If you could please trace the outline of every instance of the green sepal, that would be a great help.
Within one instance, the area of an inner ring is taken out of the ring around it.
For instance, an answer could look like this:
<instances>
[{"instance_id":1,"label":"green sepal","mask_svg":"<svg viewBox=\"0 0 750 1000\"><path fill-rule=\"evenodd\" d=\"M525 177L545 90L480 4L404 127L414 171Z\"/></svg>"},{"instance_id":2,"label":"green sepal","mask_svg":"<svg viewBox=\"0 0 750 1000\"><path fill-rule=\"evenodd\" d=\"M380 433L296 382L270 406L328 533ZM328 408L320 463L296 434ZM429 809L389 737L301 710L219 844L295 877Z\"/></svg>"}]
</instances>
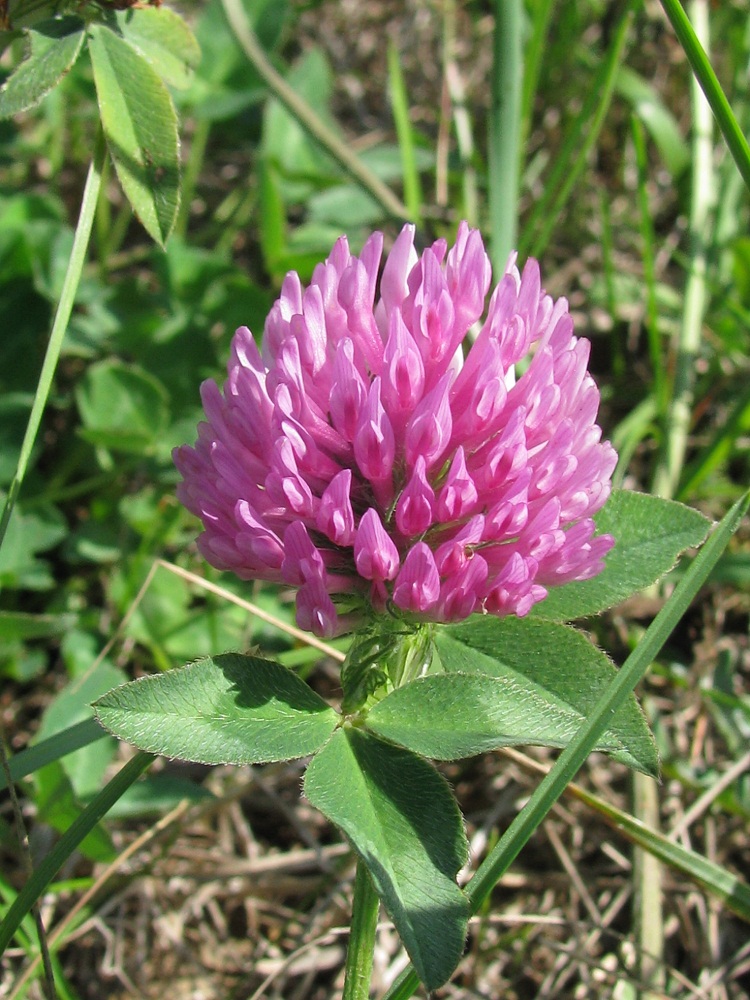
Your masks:
<instances>
[{"instance_id":1,"label":"green sepal","mask_svg":"<svg viewBox=\"0 0 750 1000\"><path fill-rule=\"evenodd\" d=\"M382 617L376 625L364 629L355 635L341 670L343 694L342 711L345 715L368 707L393 689L428 671L433 658L432 626L397 619L391 620Z\"/></svg>"},{"instance_id":2,"label":"green sepal","mask_svg":"<svg viewBox=\"0 0 750 1000\"><path fill-rule=\"evenodd\" d=\"M389 680L384 661L386 647L390 640L389 634L370 630L364 630L354 636L341 669L341 682L343 691L342 712L348 714L359 710L380 690L384 690Z\"/></svg>"}]
</instances>

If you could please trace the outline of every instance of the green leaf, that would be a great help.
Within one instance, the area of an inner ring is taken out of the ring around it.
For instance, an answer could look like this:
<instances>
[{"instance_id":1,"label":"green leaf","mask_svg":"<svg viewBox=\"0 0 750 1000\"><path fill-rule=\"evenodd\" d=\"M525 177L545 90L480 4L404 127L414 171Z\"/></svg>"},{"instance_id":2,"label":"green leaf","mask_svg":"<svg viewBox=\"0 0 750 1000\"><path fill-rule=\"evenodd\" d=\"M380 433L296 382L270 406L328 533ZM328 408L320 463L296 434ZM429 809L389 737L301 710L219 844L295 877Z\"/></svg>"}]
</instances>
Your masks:
<instances>
[{"instance_id":1,"label":"green leaf","mask_svg":"<svg viewBox=\"0 0 750 1000\"><path fill-rule=\"evenodd\" d=\"M30 40L30 55L15 71L0 89L0 119L10 117L35 106L55 87L74 64L80 52L84 36L84 21L71 15L37 23L28 33Z\"/></svg>"},{"instance_id":2,"label":"green leaf","mask_svg":"<svg viewBox=\"0 0 750 1000\"><path fill-rule=\"evenodd\" d=\"M340 717L295 674L275 662L236 653L225 653L159 675L142 678L111 691L94 704L96 718L113 734L149 752L207 764L245 764L286 760L313 754L328 740Z\"/></svg>"},{"instance_id":3,"label":"green leaf","mask_svg":"<svg viewBox=\"0 0 750 1000\"><path fill-rule=\"evenodd\" d=\"M0 611L0 642L45 638L52 636L63 635L73 627L77 620L76 615L71 613L53 614L34 614L17 611Z\"/></svg>"},{"instance_id":4,"label":"green leaf","mask_svg":"<svg viewBox=\"0 0 750 1000\"><path fill-rule=\"evenodd\" d=\"M167 87L146 59L126 41L103 24L89 27L89 45L102 123L108 148L124 191L144 227L156 242L163 247L173 227L179 207L179 147L176 115Z\"/></svg>"},{"instance_id":5,"label":"green leaf","mask_svg":"<svg viewBox=\"0 0 750 1000\"><path fill-rule=\"evenodd\" d=\"M12 779L17 781L50 763L55 761L85 746L106 738L106 734L92 718L76 724L59 733L12 756L9 762L9 768ZM7 779L4 773L0 772L0 791L7 787Z\"/></svg>"},{"instance_id":6,"label":"green leaf","mask_svg":"<svg viewBox=\"0 0 750 1000\"><path fill-rule=\"evenodd\" d=\"M468 912L466 899L454 880L467 858L467 846L461 816L447 783L428 762L406 750L383 742L360 730L351 728L339 730L310 764L303 787L309 800L345 833L364 863L418 973L428 990L435 989L449 979L461 956L464 945Z\"/></svg>"},{"instance_id":7,"label":"green leaf","mask_svg":"<svg viewBox=\"0 0 750 1000\"><path fill-rule=\"evenodd\" d=\"M710 521L697 511L676 502L630 491L615 491L595 519L598 533L610 533L615 539L615 547L606 555L604 571L592 579L551 588L547 598L536 606L533 613L541 617L558 621L566 621L597 613L617 604L655 582L673 567L680 553L703 542L711 525Z\"/></svg>"},{"instance_id":8,"label":"green leaf","mask_svg":"<svg viewBox=\"0 0 750 1000\"><path fill-rule=\"evenodd\" d=\"M83 808L76 796L72 784L60 762L53 762L36 773L36 793L34 798L37 810L37 820L49 824L58 832L62 834L82 815ZM96 824L87 834L79 844L79 848L84 855L92 860L101 862L112 860L116 853L113 842L103 826Z\"/></svg>"},{"instance_id":9,"label":"green leaf","mask_svg":"<svg viewBox=\"0 0 750 1000\"><path fill-rule=\"evenodd\" d=\"M115 12L115 17L117 25L124 39L137 49L165 82L177 88L187 88L192 81L193 73L201 61L201 51L193 32L179 15L165 7L144 7Z\"/></svg>"},{"instance_id":10,"label":"green leaf","mask_svg":"<svg viewBox=\"0 0 750 1000\"><path fill-rule=\"evenodd\" d=\"M35 739L41 742L65 731L74 724L91 718L91 702L125 680L124 671L104 658L97 661L77 678L71 680L55 697L45 711ZM66 756L62 762L62 768L69 779L76 797L81 801L87 801L100 789L107 769L117 748L116 740L108 738L104 744L99 743L80 748Z\"/></svg>"},{"instance_id":11,"label":"green leaf","mask_svg":"<svg viewBox=\"0 0 750 1000\"><path fill-rule=\"evenodd\" d=\"M81 434L93 444L119 451L140 453L152 451L156 448L168 422L168 395L162 384L152 375L133 365L126 365L110 359L90 365L76 390L76 399L84 427Z\"/></svg>"},{"instance_id":12,"label":"green leaf","mask_svg":"<svg viewBox=\"0 0 750 1000\"><path fill-rule=\"evenodd\" d=\"M278 168L282 196L285 202L304 202L316 188L328 185L340 172L330 157L279 100L275 98L267 103L264 112L262 155L265 160ZM332 73L323 51L316 48L308 51L287 73L287 81L291 88L307 100L313 102L317 116L332 129L338 130L329 107L332 90Z\"/></svg>"},{"instance_id":13,"label":"green leaf","mask_svg":"<svg viewBox=\"0 0 750 1000\"><path fill-rule=\"evenodd\" d=\"M423 677L395 690L371 710L367 717L367 728L384 738L428 757L439 760L453 760L476 755L501 747L535 743L551 746L563 746L574 735L579 717L542 697L533 684L481 674L451 672ZM449 640L445 655L451 658Z\"/></svg>"},{"instance_id":14,"label":"green leaf","mask_svg":"<svg viewBox=\"0 0 750 1000\"><path fill-rule=\"evenodd\" d=\"M18 506L11 520L0 553L0 586L43 590L55 587L55 580L45 560L37 558L38 554L46 551L59 543L66 535L65 519L55 507L41 507L27 513Z\"/></svg>"},{"instance_id":15,"label":"green leaf","mask_svg":"<svg viewBox=\"0 0 750 1000\"><path fill-rule=\"evenodd\" d=\"M340 231L350 232L358 227L377 225L382 220L383 214L382 208L375 199L358 185L352 184L343 184L333 186L311 196L308 202L309 217L312 221L338 227Z\"/></svg>"},{"instance_id":16,"label":"green leaf","mask_svg":"<svg viewBox=\"0 0 750 1000\"><path fill-rule=\"evenodd\" d=\"M462 624L436 630L435 642L442 665L450 677L430 676L389 694L369 715L366 723L376 731L423 754L440 759L465 756L503 745L535 744L566 747L618 672L608 657L579 632L565 625L532 619L476 617ZM593 749L604 750L618 760L647 774L657 774L658 758L654 742L634 697L630 695Z\"/></svg>"}]
</instances>

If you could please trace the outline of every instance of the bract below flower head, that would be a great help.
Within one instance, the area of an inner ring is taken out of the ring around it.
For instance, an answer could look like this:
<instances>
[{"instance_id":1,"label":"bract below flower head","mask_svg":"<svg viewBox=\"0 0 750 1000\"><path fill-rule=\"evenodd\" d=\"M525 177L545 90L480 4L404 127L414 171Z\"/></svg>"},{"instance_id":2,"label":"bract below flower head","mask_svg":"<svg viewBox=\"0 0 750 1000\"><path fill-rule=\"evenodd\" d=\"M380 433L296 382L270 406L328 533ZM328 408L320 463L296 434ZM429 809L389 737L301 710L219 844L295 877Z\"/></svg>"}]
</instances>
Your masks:
<instances>
[{"instance_id":1,"label":"bract below flower head","mask_svg":"<svg viewBox=\"0 0 750 1000\"><path fill-rule=\"evenodd\" d=\"M307 288L290 272L267 319L260 351L247 327L235 332L223 393L212 380L201 387L207 420L199 426L197 444L176 449L174 459L183 478L177 496L204 523L198 546L210 564L244 578L281 582L298 587L297 618L300 625L326 637L349 628L352 607L364 614L394 609L421 620L455 621L477 612L523 615L555 585L596 575L614 539L594 533L593 515L606 502L617 455L596 424L600 393L587 370L589 343L575 336L566 300L553 301L541 288L538 263L530 259L520 274L512 256L485 309L492 271L479 233L462 222L452 249L441 239L417 256L412 225L403 228L380 273L382 234L374 233L356 258L342 236ZM484 315L476 339L464 356L462 341ZM530 354L530 359L517 378L515 366Z\"/></svg>"}]
</instances>

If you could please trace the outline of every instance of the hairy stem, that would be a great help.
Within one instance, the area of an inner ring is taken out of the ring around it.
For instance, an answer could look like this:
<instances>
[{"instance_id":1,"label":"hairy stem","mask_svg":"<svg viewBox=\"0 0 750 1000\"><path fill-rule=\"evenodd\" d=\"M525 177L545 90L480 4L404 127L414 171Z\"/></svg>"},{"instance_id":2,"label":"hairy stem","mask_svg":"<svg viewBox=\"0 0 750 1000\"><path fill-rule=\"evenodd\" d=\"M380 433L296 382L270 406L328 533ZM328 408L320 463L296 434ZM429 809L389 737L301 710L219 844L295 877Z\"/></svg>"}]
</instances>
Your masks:
<instances>
[{"instance_id":1,"label":"hairy stem","mask_svg":"<svg viewBox=\"0 0 750 1000\"><path fill-rule=\"evenodd\" d=\"M374 948L379 908L379 899L363 860L358 860L355 878L352 923L347 954L345 978L342 1000L368 1000L374 953Z\"/></svg>"}]
</instances>

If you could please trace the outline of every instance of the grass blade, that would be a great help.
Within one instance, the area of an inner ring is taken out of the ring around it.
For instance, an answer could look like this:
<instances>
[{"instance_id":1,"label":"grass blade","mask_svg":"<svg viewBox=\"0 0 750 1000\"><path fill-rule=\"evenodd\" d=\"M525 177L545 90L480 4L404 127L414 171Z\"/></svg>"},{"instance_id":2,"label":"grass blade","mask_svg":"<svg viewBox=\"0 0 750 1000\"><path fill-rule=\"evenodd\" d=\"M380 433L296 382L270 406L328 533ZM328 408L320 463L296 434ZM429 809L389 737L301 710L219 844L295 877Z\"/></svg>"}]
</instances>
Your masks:
<instances>
[{"instance_id":1,"label":"grass blade","mask_svg":"<svg viewBox=\"0 0 750 1000\"><path fill-rule=\"evenodd\" d=\"M629 814L574 782L566 787L566 795L576 798L602 817L609 826L630 841L656 857L670 867L693 881L720 901L745 921L750 922L750 886L724 867L708 860L701 854L676 843L669 837L645 826ZM550 768L512 748L504 748L502 754L529 770L541 774L549 773Z\"/></svg>"},{"instance_id":2,"label":"grass blade","mask_svg":"<svg viewBox=\"0 0 750 1000\"><path fill-rule=\"evenodd\" d=\"M679 0L661 0L665 12L681 44L695 76L706 97L731 154L749 190L750 190L750 147L740 127L719 81L682 5Z\"/></svg>"},{"instance_id":3,"label":"grass blade","mask_svg":"<svg viewBox=\"0 0 750 1000\"><path fill-rule=\"evenodd\" d=\"M715 180L713 162L712 120L709 107L694 81L692 89L693 128L692 149L692 184L689 225L690 262L681 323L674 348L675 368L665 426L666 430L663 453L656 472L654 490L661 496L674 497L682 472L692 417L696 361L700 352L701 333L708 299L707 280L708 263L706 246L715 198ZM708 43L709 16L707 1L690 4L690 11L700 35Z\"/></svg>"},{"instance_id":4,"label":"grass blade","mask_svg":"<svg viewBox=\"0 0 750 1000\"><path fill-rule=\"evenodd\" d=\"M78 723L36 744L25 749L12 757L9 762L9 770L13 780L17 781L46 765L59 759L108 735L104 729L92 718ZM4 774L0 772L0 791L7 787L7 780Z\"/></svg>"},{"instance_id":5,"label":"grass blade","mask_svg":"<svg viewBox=\"0 0 750 1000\"><path fill-rule=\"evenodd\" d=\"M416 161L413 131L409 117L409 106L405 83L400 63L398 50L394 42L390 41L388 47L388 76L390 100L395 123L402 163L404 199L409 215L414 223L421 226L422 208L422 194L418 168Z\"/></svg>"},{"instance_id":6,"label":"grass blade","mask_svg":"<svg viewBox=\"0 0 750 1000\"><path fill-rule=\"evenodd\" d=\"M625 812L578 786L568 788L570 793L601 815L607 823L630 841L693 881L719 900L741 918L750 923L750 886L722 866L712 862L699 853L673 842L663 835L653 830Z\"/></svg>"},{"instance_id":7,"label":"grass blade","mask_svg":"<svg viewBox=\"0 0 750 1000\"><path fill-rule=\"evenodd\" d=\"M10 519L26 473L45 407L51 391L53 379L84 266L100 188L102 173L107 154L102 130L99 129L82 199L80 212L71 253L40 376L14 476L10 484L0 522L0 546L2 546Z\"/></svg>"},{"instance_id":8,"label":"grass blade","mask_svg":"<svg viewBox=\"0 0 750 1000\"><path fill-rule=\"evenodd\" d=\"M80 843L119 799L130 786L150 765L154 758L151 754L140 752L128 762L91 802L72 824L41 863L18 895L0 924L0 955L4 952L25 916L46 889L60 868L76 849Z\"/></svg>"}]
</instances>

